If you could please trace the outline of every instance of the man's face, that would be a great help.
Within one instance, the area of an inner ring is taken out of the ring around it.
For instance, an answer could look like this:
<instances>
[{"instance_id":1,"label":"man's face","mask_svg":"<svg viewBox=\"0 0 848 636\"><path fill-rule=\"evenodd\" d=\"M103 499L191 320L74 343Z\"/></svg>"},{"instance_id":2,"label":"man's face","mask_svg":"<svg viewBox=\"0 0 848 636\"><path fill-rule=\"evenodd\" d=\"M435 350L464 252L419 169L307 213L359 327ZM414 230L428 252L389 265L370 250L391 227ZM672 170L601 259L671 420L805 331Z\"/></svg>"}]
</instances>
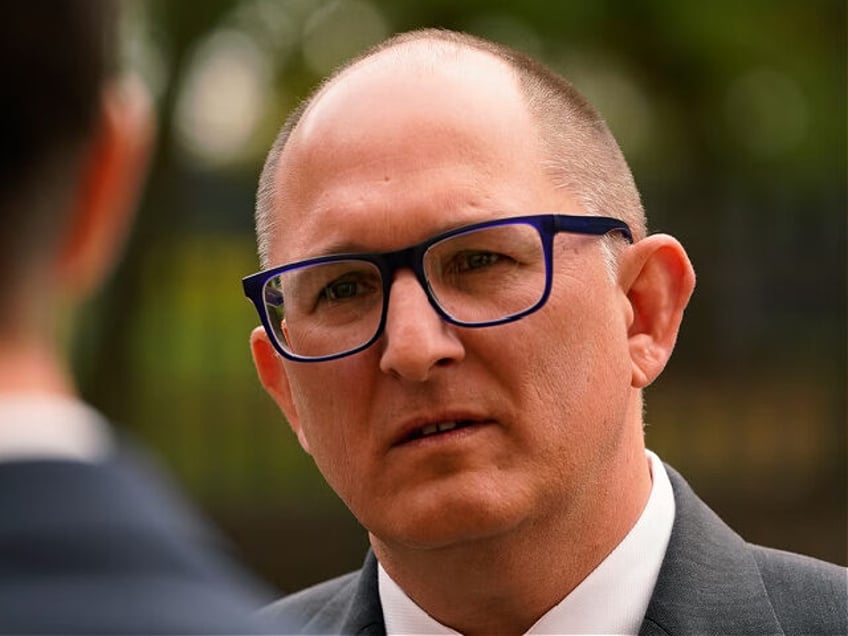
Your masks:
<instances>
[{"instance_id":1,"label":"man's face","mask_svg":"<svg viewBox=\"0 0 848 636\"><path fill-rule=\"evenodd\" d=\"M480 329L452 327L437 316L411 271L399 271L392 285L385 333L373 346L357 354L331 362L301 363L284 360L278 401L329 483L378 542L432 548L498 535L568 509L579 516L633 442L631 368L627 342L627 301L605 269L599 238L560 233L555 240L553 290L543 309L515 323ZM277 176L279 225L269 252L273 265L336 252L397 250L450 228L493 218L538 213L583 214L574 198L547 178L533 126L509 76L493 61L478 55L452 68L418 73L380 67L355 69L329 88L307 112L282 156ZM472 425L422 437L411 435L454 420Z\"/></svg>"}]
</instances>

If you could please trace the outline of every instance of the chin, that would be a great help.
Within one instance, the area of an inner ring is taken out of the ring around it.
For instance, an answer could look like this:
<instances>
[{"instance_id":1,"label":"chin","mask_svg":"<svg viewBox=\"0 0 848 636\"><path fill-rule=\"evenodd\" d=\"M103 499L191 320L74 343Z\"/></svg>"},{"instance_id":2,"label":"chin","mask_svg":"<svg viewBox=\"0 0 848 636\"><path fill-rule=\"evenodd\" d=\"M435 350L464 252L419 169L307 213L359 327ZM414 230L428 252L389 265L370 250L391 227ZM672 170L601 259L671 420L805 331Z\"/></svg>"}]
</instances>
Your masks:
<instances>
[{"instance_id":1,"label":"chin","mask_svg":"<svg viewBox=\"0 0 848 636\"><path fill-rule=\"evenodd\" d=\"M518 515L514 507L497 505L490 500L466 501L444 501L430 505L414 507L407 505L396 508L392 516L370 525L364 524L375 537L385 544L416 550L430 550L457 547L473 542L488 540L507 534L520 525L526 519L526 515Z\"/></svg>"}]
</instances>

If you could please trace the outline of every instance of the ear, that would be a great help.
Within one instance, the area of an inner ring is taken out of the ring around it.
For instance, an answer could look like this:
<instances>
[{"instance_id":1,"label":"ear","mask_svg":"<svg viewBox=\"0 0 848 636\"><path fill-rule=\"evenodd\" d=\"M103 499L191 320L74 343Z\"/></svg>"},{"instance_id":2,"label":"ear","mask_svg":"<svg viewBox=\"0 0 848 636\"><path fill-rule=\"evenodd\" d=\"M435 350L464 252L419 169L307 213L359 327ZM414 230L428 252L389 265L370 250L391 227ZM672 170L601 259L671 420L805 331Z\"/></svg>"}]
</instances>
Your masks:
<instances>
[{"instance_id":1,"label":"ear","mask_svg":"<svg viewBox=\"0 0 848 636\"><path fill-rule=\"evenodd\" d=\"M623 254L619 270L619 282L626 294L630 304L631 318L628 330L629 347L632 364L632 376L631 383L634 388L645 388L660 375L672 353L685 309L693 291L695 283L695 274L685 250L677 240L668 235L659 234L650 236L633 245Z\"/></svg>"},{"instance_id":2,"label":"ear","mask_svg":"<svg viewBox=\"0 0 848 636\"><path fill-rule=\"evenodd\" d=\"M56 268L61 281L76 297L83 298L97 288L110 272L121 252L132 221L152 145L154 128L151 103L141 82L125 80L108 86L102 91L101 104L93 137L83 156L79 188Z\"/></svg>"},{"instance_id":3,"label":"ear","mask_svg":"<svg viewBox=\"0 0 848 636\"><path fill-rule=\"evenodd\" d=\"M266 391L279 407L297 436L300 444L306 452L310 453L308 441L302 427L295 407L287 374L281 357L274 348L263 327L257 327L251 332L250 343L253 360L261 382Z\"/></svg>"}]
</instances>

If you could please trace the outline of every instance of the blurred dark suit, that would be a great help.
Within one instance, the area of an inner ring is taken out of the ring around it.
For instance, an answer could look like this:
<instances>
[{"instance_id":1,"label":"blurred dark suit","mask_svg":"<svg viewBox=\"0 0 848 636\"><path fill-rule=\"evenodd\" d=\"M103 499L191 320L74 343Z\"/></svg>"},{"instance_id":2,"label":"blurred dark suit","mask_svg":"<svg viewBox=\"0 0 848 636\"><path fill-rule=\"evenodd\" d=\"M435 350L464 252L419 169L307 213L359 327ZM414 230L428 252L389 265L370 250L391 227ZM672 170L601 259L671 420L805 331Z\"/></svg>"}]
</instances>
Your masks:
<instances>
[{"instance_id":1,"label":"blurred dark suit","mask_svg":"<svg viewBox=\"0 0 848 636\"><path fill-rule=\"evenodd\" d=\"M216 537L201 523L145 460L133 450L122 449L102 462L45 459L0 462L0 632L13 633L242 634L262 631L252 612L265 597L219 550Z\"/></svg>"}]
</instances>

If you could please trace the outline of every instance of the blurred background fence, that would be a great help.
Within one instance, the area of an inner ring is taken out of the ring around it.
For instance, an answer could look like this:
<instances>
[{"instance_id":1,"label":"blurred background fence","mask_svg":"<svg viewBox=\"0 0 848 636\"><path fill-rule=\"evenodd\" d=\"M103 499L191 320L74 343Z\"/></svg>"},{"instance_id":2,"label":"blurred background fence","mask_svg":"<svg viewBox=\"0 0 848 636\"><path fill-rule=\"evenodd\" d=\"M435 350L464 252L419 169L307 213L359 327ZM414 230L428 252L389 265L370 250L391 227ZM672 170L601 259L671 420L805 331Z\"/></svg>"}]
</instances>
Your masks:
<instances>
[{"instance_id":1,"label":"blurred background fence","mask_svg":"<svg viewBox=\"0 0 848 636\"><path fill-rule=\"evenodd\" d=\"M325 73L352 54L394 32L430 25L464 30L511 44L545 60L572 80L606 116L635 172L653 230L673 233L687 246L700 280L676 352L662 379L647 392L648 445L688 476L698 492L748 539L846 564L846 6L841 0L594 1L370 0L135 0L126 3L126 64L140 73L155 93L160 119L159 144L140 218L127 255L105 296L76 318L81 334L71 343L86 397L126 430L146 441L195 499L225 529L243 559L280 589L293 589L358 566L366 543L365 533L326 486L254 376L247 336L257 321L240 288L240 278L258 269L252 232L253 195L261 161L285 115Z\"/></svg>"}]
</instances>

